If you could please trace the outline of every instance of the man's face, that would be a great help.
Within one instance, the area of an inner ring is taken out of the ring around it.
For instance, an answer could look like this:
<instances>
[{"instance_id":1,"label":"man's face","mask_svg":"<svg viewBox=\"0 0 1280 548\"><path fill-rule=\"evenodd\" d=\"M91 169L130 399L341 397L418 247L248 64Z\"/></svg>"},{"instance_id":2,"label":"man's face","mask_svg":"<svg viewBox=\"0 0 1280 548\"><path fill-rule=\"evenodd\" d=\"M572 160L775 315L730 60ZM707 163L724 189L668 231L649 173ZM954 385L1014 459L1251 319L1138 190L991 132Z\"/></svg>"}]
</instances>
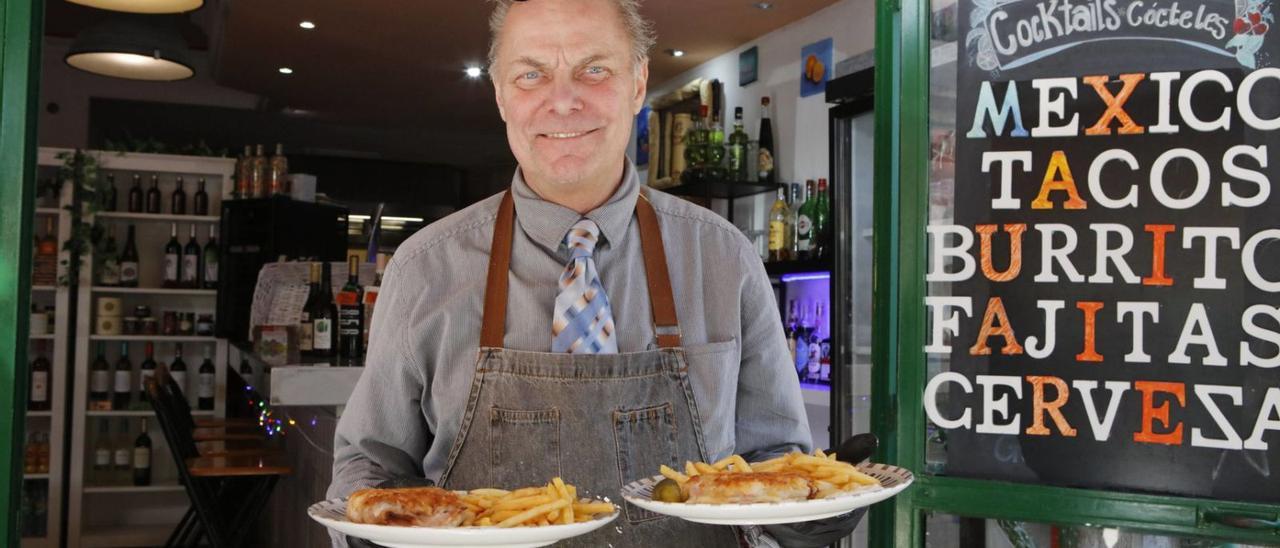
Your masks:
<instances>
[{"instance_id":1,"label":"man's face","mask_svg":"<svg viewBox=\"0 0 1280 548\"><path fill-rule=\"evenodd\" d=\"M527 181L542 187L617 183L631 131L633 118L643 104L648 73L647 64L637 68L632 63L631 44L616 7L609 0L532 0L511 5L500 34L495 66L491 67L498 107L506 125L510 147Z\"/></svg>"}]
</instances>

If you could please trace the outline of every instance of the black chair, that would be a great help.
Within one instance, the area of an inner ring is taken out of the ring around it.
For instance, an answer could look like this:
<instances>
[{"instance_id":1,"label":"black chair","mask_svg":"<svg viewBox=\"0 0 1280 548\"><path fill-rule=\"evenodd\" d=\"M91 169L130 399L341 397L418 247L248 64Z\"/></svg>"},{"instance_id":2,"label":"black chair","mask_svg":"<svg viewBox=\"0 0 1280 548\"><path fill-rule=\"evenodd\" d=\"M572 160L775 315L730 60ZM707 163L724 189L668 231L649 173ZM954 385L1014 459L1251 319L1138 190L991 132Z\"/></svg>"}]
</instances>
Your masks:
<instances>
[{"instance_id":1,"label":"black chair","mask_svg":"<svg viewBox=\"0 0 1280 548\"><path fill-rule=\"evenodd\" d=\"M149 399L173 457L178 464L179 478L192 502L190 507L166 542L165 546L192 546L205 537L214 548L240 546L249 530L248 526L266 505L270 493L280 476L291 474L291 468L283 463L279 453L261 446L228 450L202 454L196 443L199 437L185 397L166 371L158 368L156 376L147 381L146 388ZM262 434L241 433L229 435L244 441L261 440ZM207 440L215 440L212 434L203 437Z\"/></svg>"}]
</instances>

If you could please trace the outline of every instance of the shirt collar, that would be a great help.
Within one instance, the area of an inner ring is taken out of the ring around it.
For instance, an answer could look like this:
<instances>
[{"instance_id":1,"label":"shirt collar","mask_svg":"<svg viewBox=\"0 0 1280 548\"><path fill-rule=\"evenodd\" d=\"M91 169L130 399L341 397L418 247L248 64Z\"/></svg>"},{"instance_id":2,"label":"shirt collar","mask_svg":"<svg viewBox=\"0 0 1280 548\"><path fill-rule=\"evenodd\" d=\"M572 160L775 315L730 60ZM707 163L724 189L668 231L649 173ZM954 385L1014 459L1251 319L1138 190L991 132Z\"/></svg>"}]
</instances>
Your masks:
<instances>
[{"instance_id":1,"label":"shirt collar","mask_svg":"<svg viewBox=\"0 0 1280 548\"><path fill-rule=\"evenodd\" d=\"M584 217L593 221L599 226L603 240L613 247L622 241L632 218L640 189L639 179L631 160L627 157L621 182L612 196L603 204L584 215L561 205L545 200L536 194L524 180L520 169L516 170L511 183L517 223L530 238L547 249L556 250L562 246L565 235L574 224Z\"/></svg>"}]
</instances>

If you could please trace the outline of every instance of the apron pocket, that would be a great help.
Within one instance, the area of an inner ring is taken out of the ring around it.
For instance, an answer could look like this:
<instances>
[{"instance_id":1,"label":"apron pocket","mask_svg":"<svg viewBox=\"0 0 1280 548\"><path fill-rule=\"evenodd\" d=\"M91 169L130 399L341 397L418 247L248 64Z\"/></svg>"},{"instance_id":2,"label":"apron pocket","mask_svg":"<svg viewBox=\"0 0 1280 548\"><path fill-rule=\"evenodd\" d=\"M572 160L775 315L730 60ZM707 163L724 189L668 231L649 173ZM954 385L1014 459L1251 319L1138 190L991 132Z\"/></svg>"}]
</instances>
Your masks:
<instances>
[{"instance_id":1,"label":"apron pocket","mask_svg":"<svg viewBox=\"0 0 1280 548\"><path fill-rule=\"evenodd\" d=\"M517 488L544 484L552 478L560 475L560 410L555 408L536 410L520 410L506 409L494 406L490 412L489 438L492 487Z\"/></svg>"},{"instance_id":2,"label":"apron pocket","mask_svg":"<svg viewBox=\"0 0 1280 548\"><path fill-rule=\"evenodd\" d=\"M617 463L621 485L658 473L660 465L678 466L678 452L676 423L672 404L668 402L659 405L635 409L618 409L613 411L613 422L617 454ZM665 516L647 511L624 501L628 522L635 523L657 519Z\"/></svg>"}]
</instances>

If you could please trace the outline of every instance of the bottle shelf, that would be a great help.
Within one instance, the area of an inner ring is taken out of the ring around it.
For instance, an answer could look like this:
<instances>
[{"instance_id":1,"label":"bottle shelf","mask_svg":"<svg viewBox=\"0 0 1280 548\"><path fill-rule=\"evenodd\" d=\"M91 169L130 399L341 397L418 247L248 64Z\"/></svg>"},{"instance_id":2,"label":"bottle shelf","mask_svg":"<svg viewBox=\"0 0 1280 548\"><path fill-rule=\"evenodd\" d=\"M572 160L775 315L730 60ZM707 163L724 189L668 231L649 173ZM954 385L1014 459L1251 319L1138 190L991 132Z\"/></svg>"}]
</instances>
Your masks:
<instances>
[{"instance_id":1,"label":"bottle shelf","mask_svg":"<svg viewBox=\"0 0 1280 548\"><path fill-rule=\"evenodd\" d=\"M23 480L45 480L50 479L51 475L47 473L23 473Z\"/></svg>"},{"instance_id":2,"label":"bottle shelf","mask_svg":"<svg viewBox=\"0 0 1280 548\"><path fill-rule=\"evenodd\" d=\"M52 285L34 285L30 287L33 292L37 291L41 291L48 292L56 291L57 287Z\"/></svg>"},{"instance_id":3,"label":"bottle shelf","mask_svg":"<svg viewBox=\"0 0 1280 548\"><path fill-rule=\"evenodd\" d=\"M183 214L182 215L145 213L121 212L101 212L97 214L98 218L109 220L116 220L142 222L178 222L217 223L221 221L221 216L203 216Z\"/></svg>"},{"instance_id":4,"label":"bottle shelf","mask_svg":"<svg viewBox=\"0 0 1280 548\"><path fill-rule=\"evenodd\" d=\"M168 288L132 287L104 286L93 286L92 291L96 293L109 293L132 294L155 295L182 296L217 296L217 289Z\"/></svg>"},{"instance_id":5,"label":"bottle shelf","mask_svg":"<svg viewBox=\"0 0 1280 548\"><path fill-rule=\"evenodd\" d=\"M211 336L174 336L152 335L90 335L88 340L93 341L145 342L155 342L159 343L172 342L217 342L218 338Z\"/></svg>"},{"instance_id":6,"label":"bottle shelf","mask_svg":"<svg viewBox=\"0 0 1280 548\"><path fill-rule=\"evenodd\" d=\"M812 260L769 262L765 263L766 270L770 277L780 277L785 275L806 273L823 274L829 275L833 266L833 262L829 259L814 259Z\"/></svg>"},{"instance_id":7,"label":"bottle shelf","mask_svg":"<svg viewBox=\"0 0 1280 548\"><path fill-rule=\"evenodd\" d=\"M129 485L107 486L86 486L83 490L85 494L124 493L148 493L179 492L184 490L184 486L177 484L156 484L158 485L140 486Z\"/></svg>"},{"instance_id":8,"label":"bottle shelf","mask_svg":"<svg viewBox=\"0 0 1280 548\"><path fill-rule=\"evenodd\" d=\"M59 215L64 211L59 208L37 207L35 211L36 215Z\"/></svg>"},{"instance_id":9,"label":"bottle shelf","mask_svg":"<svg viewBox=\"0 0 1280 548\"><path fill-rule=\"evenodd\" d=\"M26 411L25 414L28 418L39 417L52 417L52 411Z\"/></svg>"},{"instance_id":10,"label":"bottle shelf","mask_svg":"<svg viewBox=\"0 0 1280 548\"><path fill-rule=\"evenodd\" d=\"M154 412L149 410L113 410L109 411L101 410L92 410L86 412L87 416L92 417L154 417ZM215 412L211 410L195 410L193 409L190 414L195 417L199 417L203 416L208 417L214 416Z\"/></svg>"},{"instance_id":11,"label":"bottle shelf","mask_svg":"<svg viewBox=\"0 0 1280 548\"><path fill-rule=\"evenodd\" d=\"M709 197L715 199L733 199L772 192L778 188L776 184L766 184L750 182L724 181L701 181L678 185L661 190L674 195L697 197Z\"/></svg>"}]
</instances>

